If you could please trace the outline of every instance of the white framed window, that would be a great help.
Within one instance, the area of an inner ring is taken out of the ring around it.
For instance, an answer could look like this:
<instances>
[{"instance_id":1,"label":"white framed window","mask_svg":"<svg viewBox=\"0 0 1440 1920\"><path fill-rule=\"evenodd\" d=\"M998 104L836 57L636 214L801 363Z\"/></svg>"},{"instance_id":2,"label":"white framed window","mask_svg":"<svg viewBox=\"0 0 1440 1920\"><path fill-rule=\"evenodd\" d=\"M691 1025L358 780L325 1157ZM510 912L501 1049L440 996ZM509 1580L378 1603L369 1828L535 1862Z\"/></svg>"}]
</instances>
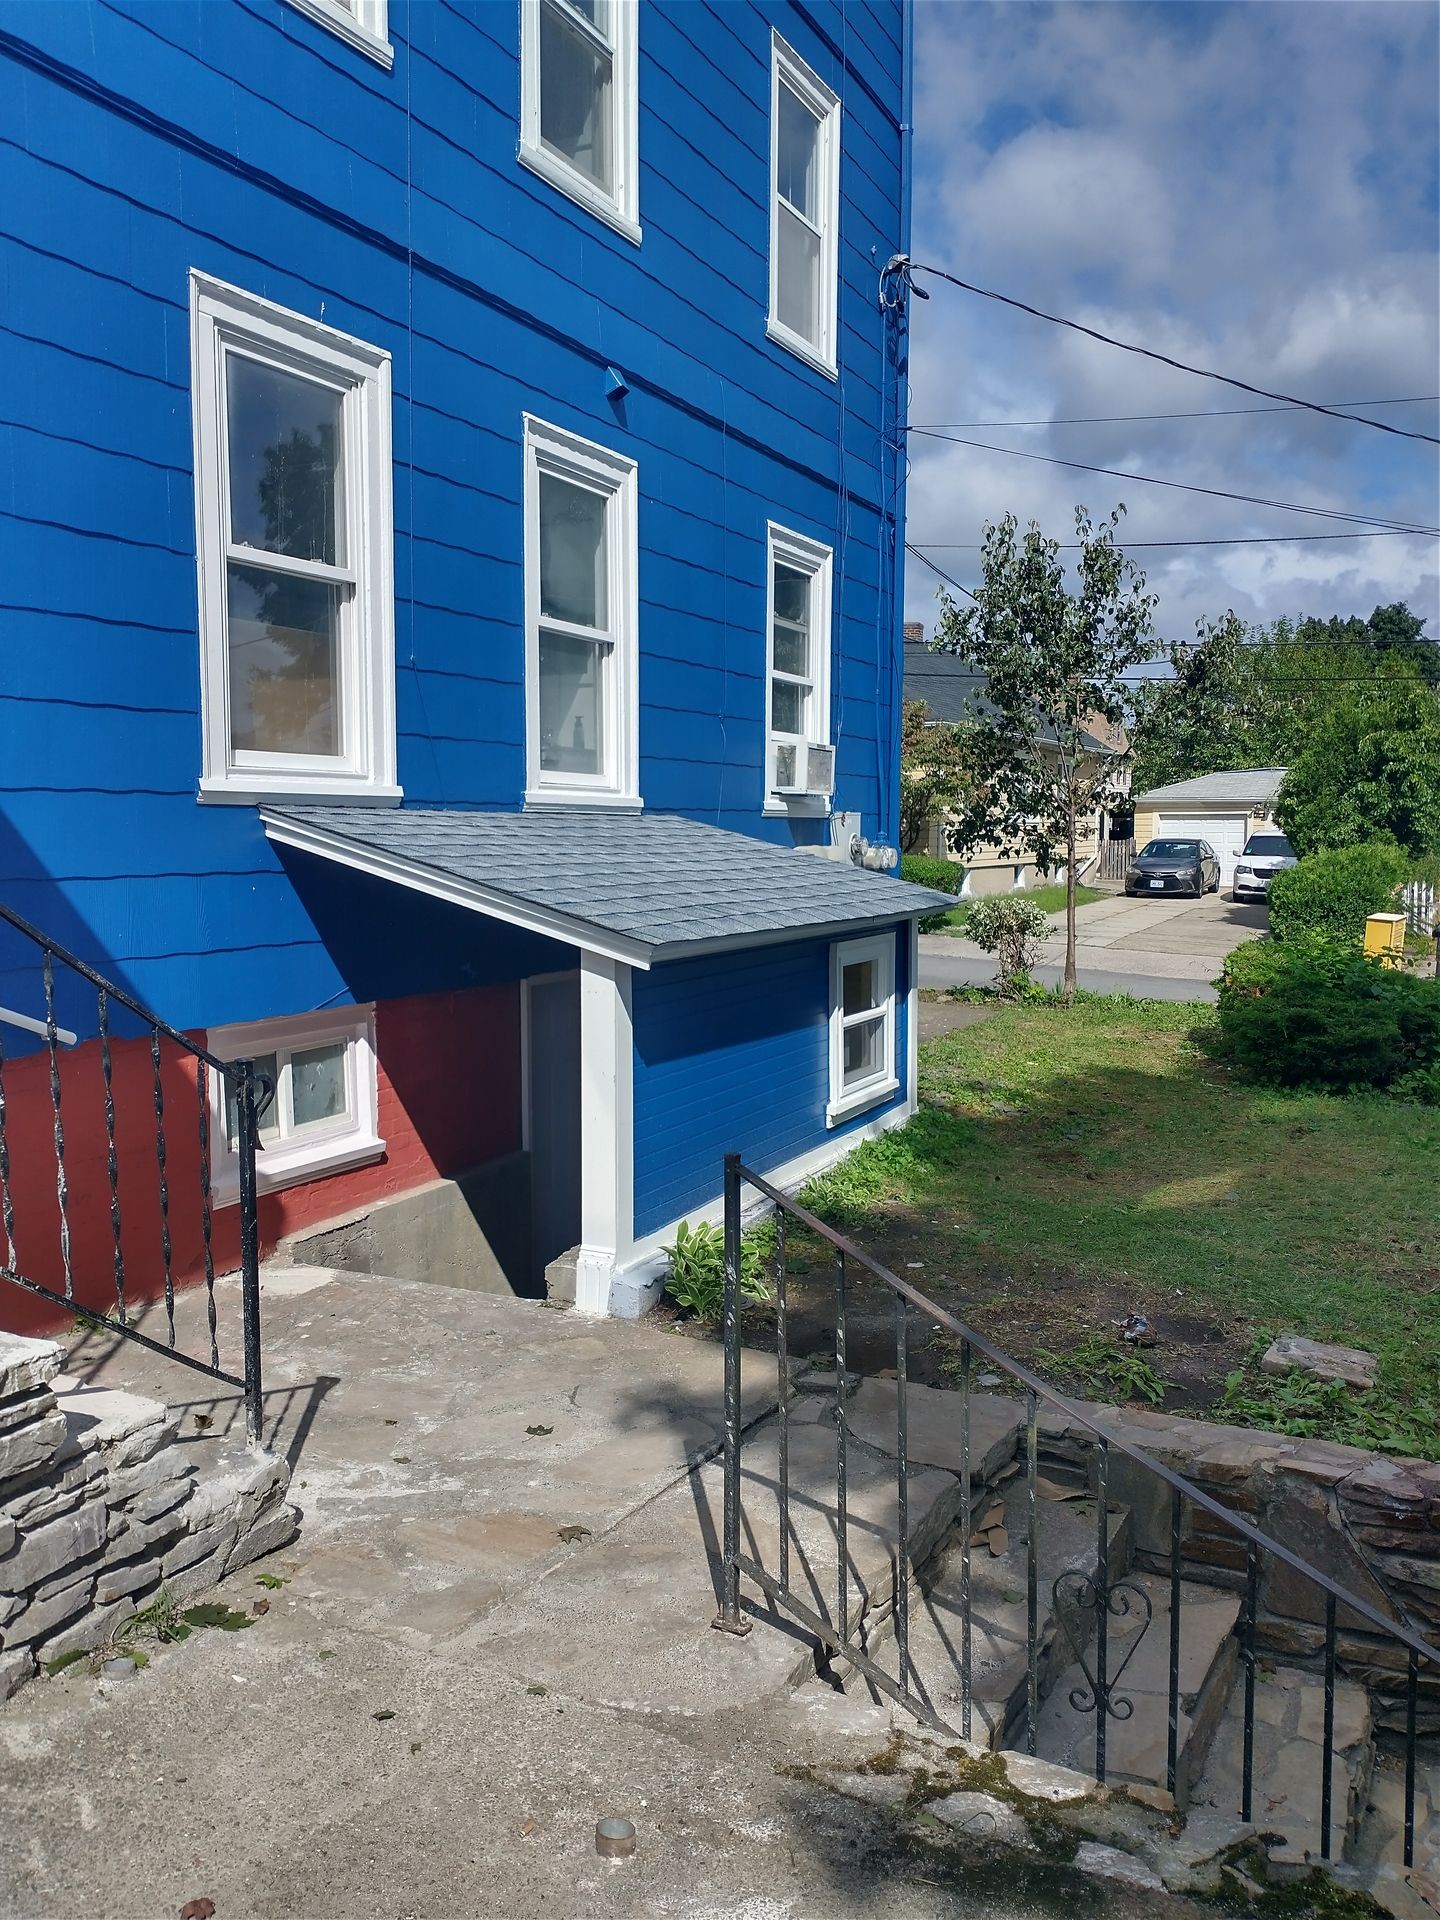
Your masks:
<instances>
[{"instance_id":1,"label":"white framed window","mask_svg":"<svg viewBox=\"0 0 1440 1920\"><path fill-rule=\"evenodd\" d=\"M767 528L766 762L764 811L771 813L827 813L833 788L833 750L830 725L830 683L832 587L832 549L772 523Z\"/></svg>"},{"instance_id":2,"label":"white framed window","mask_svg":"<svg viewBox=\"0 0 1440 1920\"><path fill-rule=\"evenodd\" d=\"M899 1087L896 1066L895 933L890 931L880 935L833 943L831 951L830 1061L827 1124L833 1125L890 1097Z\"/></svg>"},{"instance_id":3,"label":"white framed window","mask_svg":"<svg viewBox=\"0 0 1440 1920\"><path fill-rule=\"evenodd\" d=\"M393 66L394 54L388 38L388 0L290 0L290 4L320 24L332 30L358 50L372 57L388 69Z\"/></svg>"},{"instance_id":4,"label":"white framed window","mask_svg":"<svg viewBox=\"0 0 1440 1920\"><path fill-rule=\"evenodd\" d=\"M836 325L839 211L840 99L776 32L772 34L769 335L831 378L836 374Z\"/></svg>"},{"instance_id":5,"label":"white framed window","mask_svg":"<svg viewBox=\"0 0 1440 1920\"><path fill-rule=\"evenodd\" d=\"M641 239L638 210L638 0L521 0L521 112L518 157L561 191L637 244Z\"/></svg>"},{"instance_id":6,"label":"white framed window","mask_svg":"<svg viewBox=\"0 0 1440 1920\"><path fill-rule=\"evenodd\" d=\"M526 803L639 806L636 702L638 626L636 464L616 453L526 415L524 456L527 766Z\"/></svg>"},{"instance_id":7,"label":"white framed window","mask_svg":"<svg viewBox=\"0 0 1440 1920\"><path fill-rule=\"evenodd\" d=\"M254 1058L257 1072L269 1077L275 1092L260 1117L256 1162L258 1190L268 1192L377 1160L386 1146L378 1131L378 1097L373 1005L211 1030L206 1045L222 1059ZM239 1197L236 1119L229 1087L212 1074L210 1084L213 1193L217 1205L231 1204Z\"/></svg>"},{"instance_id":8,"label":"white framed window","mask_svg":"<svg viewBox=\"0 0 1440 1920\"><path fill-rule=\"evenodd\" d=\"M245 802L270 795L396 800L390 354L191 270L191 328L203 758L201 796Z\"/></svg>"}]
</instances>

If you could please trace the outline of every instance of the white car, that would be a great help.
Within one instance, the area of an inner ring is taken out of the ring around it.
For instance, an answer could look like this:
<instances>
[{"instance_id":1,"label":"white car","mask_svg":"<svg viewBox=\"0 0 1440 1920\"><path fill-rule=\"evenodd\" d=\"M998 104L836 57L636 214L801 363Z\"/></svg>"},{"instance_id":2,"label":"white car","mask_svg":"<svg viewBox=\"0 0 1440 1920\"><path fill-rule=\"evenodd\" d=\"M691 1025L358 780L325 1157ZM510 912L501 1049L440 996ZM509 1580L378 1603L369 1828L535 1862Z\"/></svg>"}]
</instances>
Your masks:
<instances>
[{"instance_id":1,"label":"white car","mask_svg":"<svg viewBox=\"0 0 1440 1920\"><path fill-rule=\"evenodd\" d=\"M1287 837L1276 828L1250 834L1235 865L1233 873L1233 896L1238 901L1252 899L1267 899L1270 882L1276 872L1295 866L1298 859Z\"/></svg>"}]
</instances>

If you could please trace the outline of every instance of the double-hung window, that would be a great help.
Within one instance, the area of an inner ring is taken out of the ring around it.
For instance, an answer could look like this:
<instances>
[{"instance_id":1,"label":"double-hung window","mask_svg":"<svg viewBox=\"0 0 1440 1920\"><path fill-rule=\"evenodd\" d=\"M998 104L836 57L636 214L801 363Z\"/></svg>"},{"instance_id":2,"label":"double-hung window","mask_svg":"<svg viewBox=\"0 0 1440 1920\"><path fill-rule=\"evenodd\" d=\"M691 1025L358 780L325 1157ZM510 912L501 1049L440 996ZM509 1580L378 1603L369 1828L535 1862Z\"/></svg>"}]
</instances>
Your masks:
<instances>
[{"instance_id":1,"label":"double-hung window","mask_svg":"<svg viewBox=\"0 0 1440 1920\"><path fill-rule=\"evenodd\" d=\"M833 748L830 743L830 686L832 549L771 523L768 528L767 715L765 810L773 812L825 812L833 787Z\"/></svg>"},{"instance_id":2,"label":"double-hung window","mask_svg":"<svg viewBox=\"0 0 1440 1920\"><path fill-rule=\"evenodd\" d=\"M393 65L394 53L388 39L388 0L289 0L291 4L388 69Z\"/></svg>"},{"instance_id":3,"label":"double-hung window","mask_svg":"<svg viewBox=\"0 0 1440 1920\"><path fill-rule=\"evenodd\" d=\"M609 450L527 416L525 424L525 583L527 643L527 802L639 806L636 701L637 599L636 464Z\"/></svg>"},{"instance_id":4,"label":"double-hung window","mask_svg":"<svg viewBox=\"0 0 1440 1920\"><path fill-rule=\"evenodd\" d=\"M638 0L521 0L521 122L519 158L566 194L635 242L642 238L638 218Z\"/></svg>"},{"instance_id":5,"label":"double-hung window","mask_svg":"<svg viewBox=\"0 0 1440 1920\"><path fill-rule=\"evenodd\" d=\"M396 799L389 354L308 319L192 272L192 362L203 737L202 795L243 801L274 794Z\"/></svg>"},{"instance_id":6,"label":"double-hung window","mask_svg":"<svg viewBox=\"0 0 1440 1920\"><path fill-rule=\"evenodd\" d=\"M896 1064L895 933L835 943L831 949L830 1065L827 1122L832 1125L889 1098L899 1087Z\"/></svg>"},{"instance_id":7,"label":"double-hung window","mask_svg":"<svg viewBox=\"0 0 1440 1920\"><path fill-rule=\"evenodd\" d=\"M213 1031L206 1037L209 1049L223 1059L252 1058L273 1091L259 1118L256 1164L259 1190L269 1191L379 1159L385 1144L378 1134L378 1087L372 1006L312 1014ZM228 1084L222 1100L218 1074L212 1081L213 1186L218 1204L233 1202L238 1192L237 1117Z\"/></svg>"},{"instance_id":8,"label":"double-hung window","mask_svg":"<svg viewBox=\"0 0 1440 1920\"><path fill-rule=\"evenodd\" d=\"M837 244L839 220L840 108L839 98L776 33L772 38L770 266L769 335L827 374L836 374Z\"/></svg>"}]
</instances>

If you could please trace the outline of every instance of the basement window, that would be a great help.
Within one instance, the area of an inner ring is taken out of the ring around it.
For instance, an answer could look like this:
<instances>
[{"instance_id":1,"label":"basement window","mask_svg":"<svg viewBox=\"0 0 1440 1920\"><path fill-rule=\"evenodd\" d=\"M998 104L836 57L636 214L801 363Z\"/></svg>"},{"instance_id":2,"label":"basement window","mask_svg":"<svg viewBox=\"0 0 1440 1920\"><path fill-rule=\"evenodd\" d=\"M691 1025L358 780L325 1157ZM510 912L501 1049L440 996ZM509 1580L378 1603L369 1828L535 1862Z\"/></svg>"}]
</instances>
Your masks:
<instances>
[{"instance_id":1,"label":"basement window","mask_svg":"<svg viewBox=\"0 0 1440 1920\"><path fill-rule=\"evenodd\" d=\"M274 1087L273 1096L260 1117L256 1162L258 1191L265 1193L374 1161L384 1153L385 1143L378 1133L378 1083L374 1034L374 1007L369 1006L212 1030L205 1045L226 1060L249 1058ZM211 1077L212 1183L216 1205L232 1204L238 1197L237 1115L231 1090Z\"/></svg>"},{"instance_id":2,"label":"basement window","mask_svg":"<svg viewBox=\"0 0 1440 1920\"><path fill-rule=\"evenodd\" d=\"M896 1066L895 973L895 935L889 934L835 943L831 949L830 1061L827 1125L834 1125L891 1097L899 1088Z\"/></svg>"}]
</instances>

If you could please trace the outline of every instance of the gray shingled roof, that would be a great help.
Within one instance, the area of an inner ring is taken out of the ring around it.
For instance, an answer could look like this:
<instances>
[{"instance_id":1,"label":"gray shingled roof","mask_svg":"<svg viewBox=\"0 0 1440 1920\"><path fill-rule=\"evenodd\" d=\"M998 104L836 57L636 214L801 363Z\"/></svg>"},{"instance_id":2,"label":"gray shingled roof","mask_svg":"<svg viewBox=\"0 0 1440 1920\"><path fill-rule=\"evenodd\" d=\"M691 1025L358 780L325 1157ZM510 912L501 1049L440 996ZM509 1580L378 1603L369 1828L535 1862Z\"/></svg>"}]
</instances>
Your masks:
<instances>
[{"instance_id":1,"label":"gray shingled roof","mask_svg":"<svg viewBox=\"0 0 1440 1920\"><path fill-rule=\"evenodd\" d=\"M565 810L513 812L266 805L260 811L271 838L418 886L433 877L452 896L484 910L484 894L512 905L541 930L646 963L709 947L756 943L785 934L902 919L955 904L951 897L842 862L666 814Z\"/></svg>"},{"instance_id":2,"label":"gray shingled roof","mask_svg":"<svg viewBox=\"0 0 1440 1920\"><path fill-rule=\"evenodd\" d=\"M1286 768L1261 768L1215 772L1162 786L1135 797L1136 807L1148 807L1154 805L1223 805L1267 807L1273 803L1286 772Z\"/></svg>"},{"instance_id":3,"label":"gray shingled roof","mask_svg":"<svg viewBox=\"0 0 1440 1920\"><path fill-rule=\"evenodd\" d=\"M924 702L932 722L950 724L994 716L996 710L988 700L986 679L958 656L939 652L922 642L906 641L904 647L904 699ZM1096 753L1111 755L1117 750L1093 731L1081 729L1083 747ZM1055 736L1053 727L1045 721L1037 727L1037 738L1053 743Z\"/></svg>"}]
</instances>

